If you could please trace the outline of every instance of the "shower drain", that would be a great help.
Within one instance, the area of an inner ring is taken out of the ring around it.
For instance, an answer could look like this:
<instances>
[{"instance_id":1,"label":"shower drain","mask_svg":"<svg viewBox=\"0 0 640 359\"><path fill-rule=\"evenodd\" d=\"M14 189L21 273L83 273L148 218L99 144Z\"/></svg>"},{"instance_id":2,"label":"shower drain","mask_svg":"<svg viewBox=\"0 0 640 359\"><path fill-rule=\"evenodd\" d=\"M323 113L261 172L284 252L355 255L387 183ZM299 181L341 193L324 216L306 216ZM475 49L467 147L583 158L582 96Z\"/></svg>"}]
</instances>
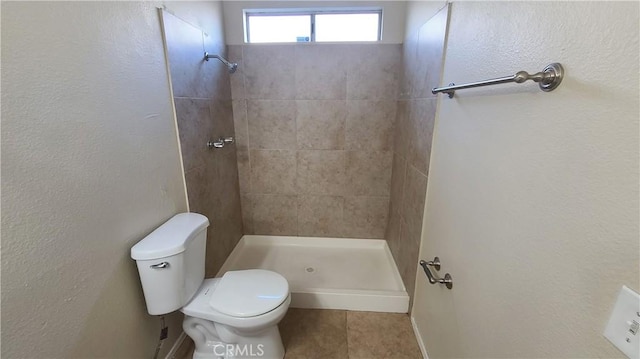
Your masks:
<instances>
[{"instance_id":1,"label":"shower drain","mask_svg":"<svg viewBox=\"0 0 640 359\"><path fill-rule=\"evenodd\" d=\"M312 273L316 270L312 267L308 267L304 269L307 271L305 272Z\"/></svg>"}]
</instances>

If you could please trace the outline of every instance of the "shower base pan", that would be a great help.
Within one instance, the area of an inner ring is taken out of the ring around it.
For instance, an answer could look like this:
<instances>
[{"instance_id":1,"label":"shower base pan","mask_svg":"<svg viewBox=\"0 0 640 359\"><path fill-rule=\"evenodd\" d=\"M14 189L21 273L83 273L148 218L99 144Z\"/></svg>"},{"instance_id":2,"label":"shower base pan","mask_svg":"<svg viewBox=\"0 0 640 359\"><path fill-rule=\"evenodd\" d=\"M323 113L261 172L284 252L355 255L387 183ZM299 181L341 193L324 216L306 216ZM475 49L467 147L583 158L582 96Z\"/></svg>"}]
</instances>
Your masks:
<instances>
[{"instance_id":1,"label":"shower base pan","mask_svg":"<svg viewBox=\"0 0 640 359\"><path fill-rule=\"evenodd\" d=\"M226 271L258 268L278 272L288 280L292 296L291 307L298 308L333 309L382 312L408 313L409 298L385 240L330 238L244 235L219 271L217 276L222 276Z\"/></svg>"}]
</instances>

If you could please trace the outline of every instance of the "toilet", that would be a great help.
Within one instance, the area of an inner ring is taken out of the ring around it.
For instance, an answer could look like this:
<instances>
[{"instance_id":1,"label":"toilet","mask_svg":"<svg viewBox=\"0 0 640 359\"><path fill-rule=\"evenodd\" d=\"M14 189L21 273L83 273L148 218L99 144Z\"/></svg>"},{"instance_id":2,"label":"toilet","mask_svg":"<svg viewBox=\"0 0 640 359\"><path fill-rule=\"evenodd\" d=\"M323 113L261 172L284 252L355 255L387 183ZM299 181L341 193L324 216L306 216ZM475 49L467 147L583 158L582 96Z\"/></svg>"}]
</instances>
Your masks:
<instances>
[{"instance_id":1,"label":"toilet","mask_svg":"<svg viewBox=\"0 0 640 359\"><path fill-rule=\"evenodd\" d=\"M195 343L194 359L225 358L247 359L252 358L280 359L284 357L284 349L277 325L287 312L291 299L287 280L276 272L259 269L228 271L220 278L204 279L206 236L209 221L205 216L194 213L182 213L174 216L131 248L131 257L136 261L148 312L153 315L162 315L178 310L185 314L183 330Z\"/></svg>"}]
</instances>

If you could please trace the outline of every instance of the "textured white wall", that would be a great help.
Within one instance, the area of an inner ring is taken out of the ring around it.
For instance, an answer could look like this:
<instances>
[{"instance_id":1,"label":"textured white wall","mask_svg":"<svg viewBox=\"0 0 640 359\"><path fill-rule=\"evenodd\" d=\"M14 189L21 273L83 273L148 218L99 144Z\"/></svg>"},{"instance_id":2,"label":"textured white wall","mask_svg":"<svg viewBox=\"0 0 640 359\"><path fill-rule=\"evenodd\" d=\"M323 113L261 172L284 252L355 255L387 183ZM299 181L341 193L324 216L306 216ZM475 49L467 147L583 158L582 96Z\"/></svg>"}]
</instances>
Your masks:
<instances>
[{"instance_id":1,"label":"textured white wall","mask_svg":"<svg viewBox=\"0 0 640 359\"><path fill-rule=\"evenodd\" d=\"M310 1L302 0L300 1L222 1L223 7L226 44L232 45L244 44L244 28L243 9L289 8L309 8L332 7L361 7L374 6L383 8L383 24L382 43L402 43L404 37L405 23L406 1L368 1L364 0L348 1Z\"/></svg>"},{"instance_id":2,"label":"textured white wall","mask_svg":"<svg viewBox=\"0 0 640 359\"><path fill-rule=\"evenodd\" d=\"M128 256L132 245L172 215L187 209L159 21L156 4L137 2L2 2L2 358L108 357L115 358L152 357L159 332L159 320L147 314L135 264ZM169 316L170 338L163 352L167 351L181 330L181 315Z\"/></svg>"},{"instance_id":3,"label":"textured white wall","mask_svg":"<svg viewBox=\"0 0 640 359\"><path fill-rule=\"evenodd\" d=\"M623 357L601 334L621 285L639 290L639 85L639 7L638 2L455 2L452 8L443 83L472 81L511 74L521 69L534 73L555 60L565 65L567 77L558 89L550 93L541 92L536 84L512 84L458 92L455 99L441 98L431 162L421 256L424 260L439 254L444 270L454 275L453 291L426 284L424 273L419 273L413 313L431 358L450 357L487 357L602 358Z\"/></svg>"},{"instance_id":4,"label":"textured white wall","mask_svg":"<svg viewBox=\"0 0 640 359\"><path fill-rule=\"evenodd\" d=\"M163 4L166 10L194 26L202 30L211 37L211 42L216 43L224 43L224 34L222 5L220 1L164 1Z\"/></svg>"},{"instance_id":5,"label":"textured white wall","mask_svg":"<svg viewBox=\"0 0 640 359\"><path fill-rule=\"evenodd\" d=\"M414 33L440 9L444 7L447 3L446 1L406 1L406 12L404 34L405 42L406 44L406 38Z\"/></svg>"}]
</instances>

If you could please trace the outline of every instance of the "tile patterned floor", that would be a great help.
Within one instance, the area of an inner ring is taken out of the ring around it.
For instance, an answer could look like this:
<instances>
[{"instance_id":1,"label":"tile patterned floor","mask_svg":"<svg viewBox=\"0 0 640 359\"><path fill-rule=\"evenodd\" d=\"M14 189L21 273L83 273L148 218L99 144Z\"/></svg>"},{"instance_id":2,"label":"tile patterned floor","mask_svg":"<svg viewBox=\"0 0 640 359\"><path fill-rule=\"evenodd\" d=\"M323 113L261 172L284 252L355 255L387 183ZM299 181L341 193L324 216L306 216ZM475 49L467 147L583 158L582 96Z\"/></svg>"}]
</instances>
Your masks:
<instances>
[{"instance_id":1,"label":"tile patterned floor","mask_svg":"<svg viewBox=\"0 0 640 359\"><path fill-rule=\"evenodd\" d=\"M422 358L407 314L345 311L341 310L326 310L290 308L279 326L286 351L285 359L416 359ZM181 359L190 359L193 351L193 343L188 337L175 357Z\"/></svg>"}]
</instances>

